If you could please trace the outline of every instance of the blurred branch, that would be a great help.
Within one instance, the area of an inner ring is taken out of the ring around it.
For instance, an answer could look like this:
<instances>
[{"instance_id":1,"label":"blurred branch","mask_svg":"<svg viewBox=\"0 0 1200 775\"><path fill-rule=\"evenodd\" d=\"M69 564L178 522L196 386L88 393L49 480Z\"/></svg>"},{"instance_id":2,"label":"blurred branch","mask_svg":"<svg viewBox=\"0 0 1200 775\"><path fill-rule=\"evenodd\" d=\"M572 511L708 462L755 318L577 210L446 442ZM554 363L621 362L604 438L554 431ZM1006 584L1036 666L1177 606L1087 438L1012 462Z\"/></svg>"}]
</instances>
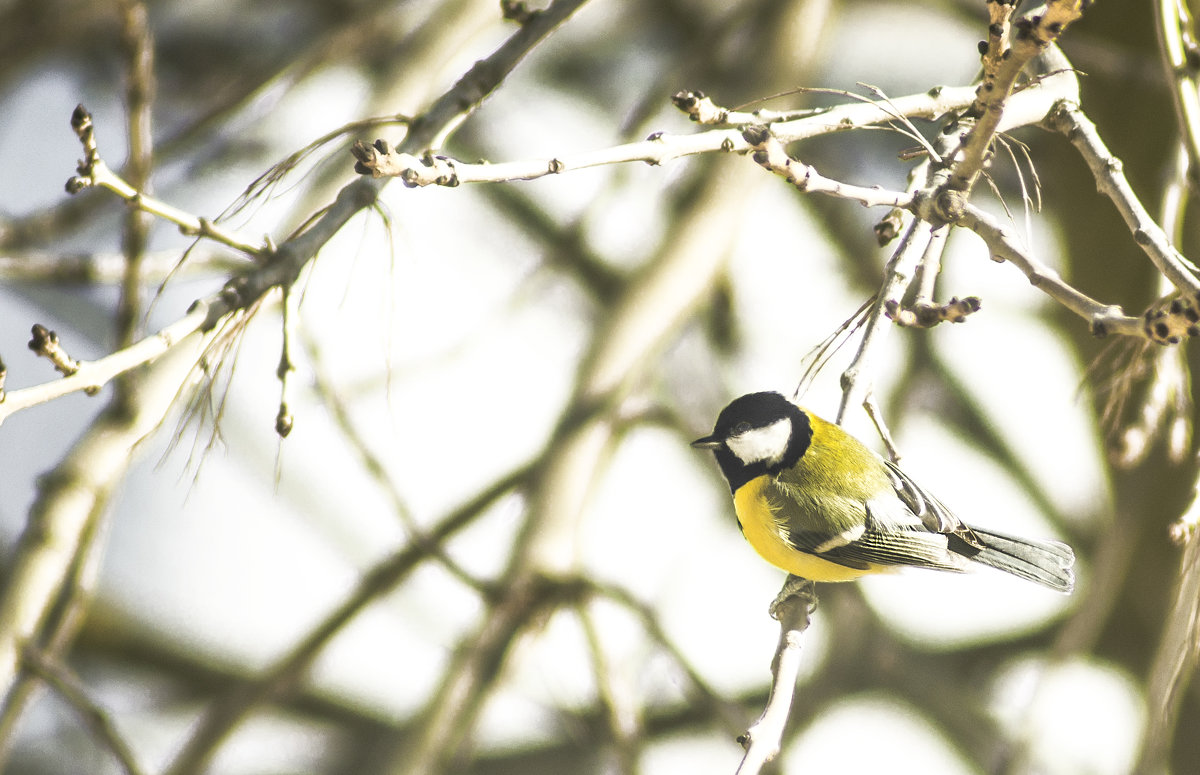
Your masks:
<instances>
[{"instance_id":1,"label":"blurred branch","mask_svg":"<svg viewBox=\"0 0 1200 775\"><path fill-rule=\"evenodd\" d=\"M637 705L621 688L605 653L605 642L591 612L586 604L582 603L574 609L583 629L591 662L591 671L595 677L598 700L615 753L618 772L628 775L634 775L638 770L637 763L645 742L643 725Z\"/></svg>"},{"instance_id":2,"label":"blurred branch","mask_svg":"<svg viewBox=\"0 0 1200 775\"><path fill-rule=\"evenodd\" d=\"M1200 480L1193 482L1193 500L1174 529L1178 542L1184 544L1175 597L1150 670L1144 740L1135 772L1139 775L1151 775L1165 771L1179 716L1181 700L1195 671L1200 653L1200 528Z\"/></svg>"},{"instance_id":3,"label":"blurred branch","mask_svg":"<svg viewBox=\"0 0 1200 775\"><path fill-rule=\"evenodd\" d=\"M154 95L154 43L146 8L142 0L120 0L123 45L127 53L125 90L129 155L124 171L131 187L138 191L148 191L154 158L153 153L152 109ZM133 343L140 313L142 284L140 276L150 225L147 215L131 207L126 213L122 238L122 249L126 262L115 318L117 346L123 347ZM126 400L133 386L123 380L118 382L118 390L114 400Z\"/></svg>"},{"instance_id":4,"label":"blurred branch","mask_svg":"<svg viewBox=\"0 0 1200 775\"><path fill-rule=\"evenodd\" d=\"M591 581L592 594L611 601L627 610L637 618L650 639L666 652L679 668L683 670L696 693L688 702L688 706L702 706L727 729L736 730L744 723L740 707L722 697L720 693L713 689L705 679L689 661L679 647L673 642L664 629L659 614L648 605L635 598L629 591L617 586Z\"/></svg>"},{"instance_id":5,"label":"blurred branch","mask_svg":"<svg viewBox=\"0 0 1200 775\"><path fill-rule=\"evenodd\" d=\"M14 251L0 257L0 280L10 285L21 283L33 283L63 287L74 285L113 285L121 283L125 276L126 259L123 253L114 252L70 253L43 251ZM193 255L177 272L179 249L150 251L143 254L139 276L143 284L159 283L169 277L227 274L245 269L246 262L227 252L207 251L198 256Z\"/></svg>"},{"instance_id":6,"label":"blurred branch","mask_svg":"<svg viewBox=\"0 0 1200 775\"><path fill-rule=\"evenodd\" d=\"M1200 48L1197 43L1193 18L1185 0L1154 0L1153 4L1161 54L1166 76L1172 87L1170 91L1174 103L1179 132L1187 150L1189 177L1196 182L1200 161L1200 88L1196 76L1200 68Z\"/></svg>"},{"instance_id":7,"label":"blurred branch","mask_svg":"<svg viewBox=\"0 0 1200 775\"><path fill-rule=\"evenodd\" d=\"M89 697L85 687L70 670L36 649L27 646L22 653L23 664L46 682L74 709L96 741L110 752L127 775L140 775L144 772L139 765L131 747L122 736L109 713Z\"/></svg>"},{"instance_id":8,"label":"blurred branch","mask_svg":"<svg viewBox=\"0 0 1200 775\"><path fill-rule=\"evenodd\" d=\"M524 601L542 579L575 577L577 528L598 478L603 474L620 426L620 413L625 399L641 384L664 346L710 290L724 264L725 247L734 237L754 174L745 165L733 165L724 176L708 176L682 216L674 222L675 231L660 254L623 293L593 337L578 374L575 391L542 456L544 464L529 495L529 505L500 587L501 595L443 673L442 684L421 716L426 720L413 748L397 754L392 771L424 774L444 771L454 762L493 683L509 643L492 639L498 629L514 637L529 626L528 616L540 609Z\"/></svg>"},{"instance_id":9,"label":"blurred branch","mask_svg":"<svg viewBox=\"0 0 1200 775\"><path fill-rule=\"evenodd\" d=\"M328 408L352 452L358 457L360 465L371 476L390 502L393 510L405 529L410 544L421 547L452 576L468 587L483 595L489 592L485 584L451 558L440 541L434 539L420 526L381 457L373 450L353 421L350 410L322 366L319 345L305 330L304 344L314 365L314 389L323 406Z\"/></svg>"},{"instance_id":10,"label":"blurred branch","mask_svg":"<svg viewBox=\"0 0 1200 775\"><path fill-rule=\"evenodd\" d=\"M141 387L149 394L130 405L117 418L103 415L49 480L19 545L0 602L0 686L4 689L7 719L15 717L12 693L17 674L19 644L34 639L61 584L89 519L93 518L131 461L133 448L156 428L192 372L200 353L221 334L224 324L258 303L272 288L290 287L302 269L352 216L375 202L381 185L359 179L342 189L334 202L305 230L270 252L196 217L144 195L110 171L100 158L89 113L79 107L71 121L86 155L69 187L76 191L91 185L107 188L138 208L171 221L197 235L212 238L265 260L257 271L230 281L219 293L195 304L186 316L162 331L93 364L81 364L77 373L51 384L9 393L0 408L0 420L21 409L81 388L94 388L137 365L155 360ZM583 2L579 0L561 0L535 14L489 57L481 61L412 123L406 141L423 148L458 125L503 79L524 55ZM301 670L342 623L335 618L328 631L319 631L245 700L233 701L234 712L226 714L220 704L176 760L171 772L183 772L207 759L216 744L248 708L288 681Z\"/></svg>"},{"instance_id":11,"label":"blurred branch","mask_svg":"<svg viewBox=\"0 0 1200 775\"><path fill-rule=\"evenodd\" d=\"M281 696L300 680L329 642L366 607L394 589L422 564L434 557L428 546L441 544L477 519L483 512L503 496L524 486L536 469L536 464L528 464L517 469L500 479L448 514L433 528L427 532L427 540L404 547L366 571L355 590L287 653L267 668L251 683L234 689L209 707L182 747L163 771L164 775L189 775L202 772L227 736L256 708Z\"/></svg>"}]
</instances>

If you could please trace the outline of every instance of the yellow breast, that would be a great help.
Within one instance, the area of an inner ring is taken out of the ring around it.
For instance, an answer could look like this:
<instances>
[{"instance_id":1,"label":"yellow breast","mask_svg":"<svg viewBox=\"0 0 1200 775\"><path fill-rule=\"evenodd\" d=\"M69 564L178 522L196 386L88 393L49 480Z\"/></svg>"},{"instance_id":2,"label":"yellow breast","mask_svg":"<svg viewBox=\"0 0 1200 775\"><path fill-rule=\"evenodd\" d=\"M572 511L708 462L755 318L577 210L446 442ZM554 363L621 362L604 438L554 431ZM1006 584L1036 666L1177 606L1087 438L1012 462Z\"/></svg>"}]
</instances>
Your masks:
<instances>
[{"instance_id":1,"label":"yellow breast","mask_svg":"<svg viewBox=\"0 0 1200 775\"><path fill-rule=\"evenodd\" d=\"M773 565L790 573L810 580L825 582L849 581L879 570L874 568L864 570L846 567L798 550L789 544L786 539L787 531L771 508L764 492L770 482L770 477L765 475L756 478L739 488L734 495L735 510L745 537L761 557Z\"/></svg>"}]
</instances>

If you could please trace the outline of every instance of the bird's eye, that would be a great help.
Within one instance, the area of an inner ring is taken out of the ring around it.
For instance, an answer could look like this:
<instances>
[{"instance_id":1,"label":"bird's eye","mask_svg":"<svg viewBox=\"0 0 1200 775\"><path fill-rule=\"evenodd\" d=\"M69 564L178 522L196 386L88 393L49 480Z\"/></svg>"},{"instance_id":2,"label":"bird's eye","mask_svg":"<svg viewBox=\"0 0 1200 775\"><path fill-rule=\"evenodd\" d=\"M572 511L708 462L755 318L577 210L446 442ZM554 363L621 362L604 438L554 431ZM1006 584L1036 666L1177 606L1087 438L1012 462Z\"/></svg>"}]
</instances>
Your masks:
<instances>
[{"instance_id":1,"label":"bird's eye","mask_svg":"<svg viewBox=\"0 0 1200 775\"><path fill-rule=\"evenodd\" d=\"M736 424L733 428L733 435L741 435L751 430L752 427L750 423L746 422L741 422Z\"/></svg>"}]
</instances>

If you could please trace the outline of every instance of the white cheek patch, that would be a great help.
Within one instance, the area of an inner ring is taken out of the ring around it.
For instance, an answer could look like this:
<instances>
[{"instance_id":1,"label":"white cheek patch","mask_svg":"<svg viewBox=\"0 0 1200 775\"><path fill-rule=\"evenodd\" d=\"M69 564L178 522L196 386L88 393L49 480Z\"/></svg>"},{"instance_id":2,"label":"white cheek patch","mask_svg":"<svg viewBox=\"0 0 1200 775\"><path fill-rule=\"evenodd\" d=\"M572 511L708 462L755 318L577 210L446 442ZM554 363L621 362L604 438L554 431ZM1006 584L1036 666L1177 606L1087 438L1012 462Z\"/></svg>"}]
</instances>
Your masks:
<instances>
[{"instance_id":1,"label":"white cheek patch","mask_svg":"<svg viewBox=\"0 0 1200 775\"><path fill-rule=\"evenodd\" d=\"M781 462L788 446L792 428L790 419L783 418L767 426L750 430L740 435L729 438L726 442L727 448L745 464L764 463L771 465Z\"/></svg>"}]
</instances>

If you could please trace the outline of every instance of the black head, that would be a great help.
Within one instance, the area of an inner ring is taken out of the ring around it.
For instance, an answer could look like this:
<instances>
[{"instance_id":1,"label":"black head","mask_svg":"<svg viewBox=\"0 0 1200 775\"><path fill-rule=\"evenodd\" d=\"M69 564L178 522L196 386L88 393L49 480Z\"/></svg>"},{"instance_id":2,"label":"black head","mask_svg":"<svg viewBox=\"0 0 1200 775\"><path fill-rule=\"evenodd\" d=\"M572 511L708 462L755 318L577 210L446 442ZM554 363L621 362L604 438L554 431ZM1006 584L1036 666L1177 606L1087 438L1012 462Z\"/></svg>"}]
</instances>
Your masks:
<instances>
[{"instance_id":1,"label":"black head","mask_svg":"<svg viewBox=\"0 0 1200 775\"><path fill-rule=\"evenodd\" d=\"M812 429L807 414L777 392L759 392L741 396L728 405L718 416L713 433L691 443L695 447L713 449L719 465L733 492L749 481L763 474L774 474L795 464L808 448L812 437Z\"/></svg>"}]
</instances>

